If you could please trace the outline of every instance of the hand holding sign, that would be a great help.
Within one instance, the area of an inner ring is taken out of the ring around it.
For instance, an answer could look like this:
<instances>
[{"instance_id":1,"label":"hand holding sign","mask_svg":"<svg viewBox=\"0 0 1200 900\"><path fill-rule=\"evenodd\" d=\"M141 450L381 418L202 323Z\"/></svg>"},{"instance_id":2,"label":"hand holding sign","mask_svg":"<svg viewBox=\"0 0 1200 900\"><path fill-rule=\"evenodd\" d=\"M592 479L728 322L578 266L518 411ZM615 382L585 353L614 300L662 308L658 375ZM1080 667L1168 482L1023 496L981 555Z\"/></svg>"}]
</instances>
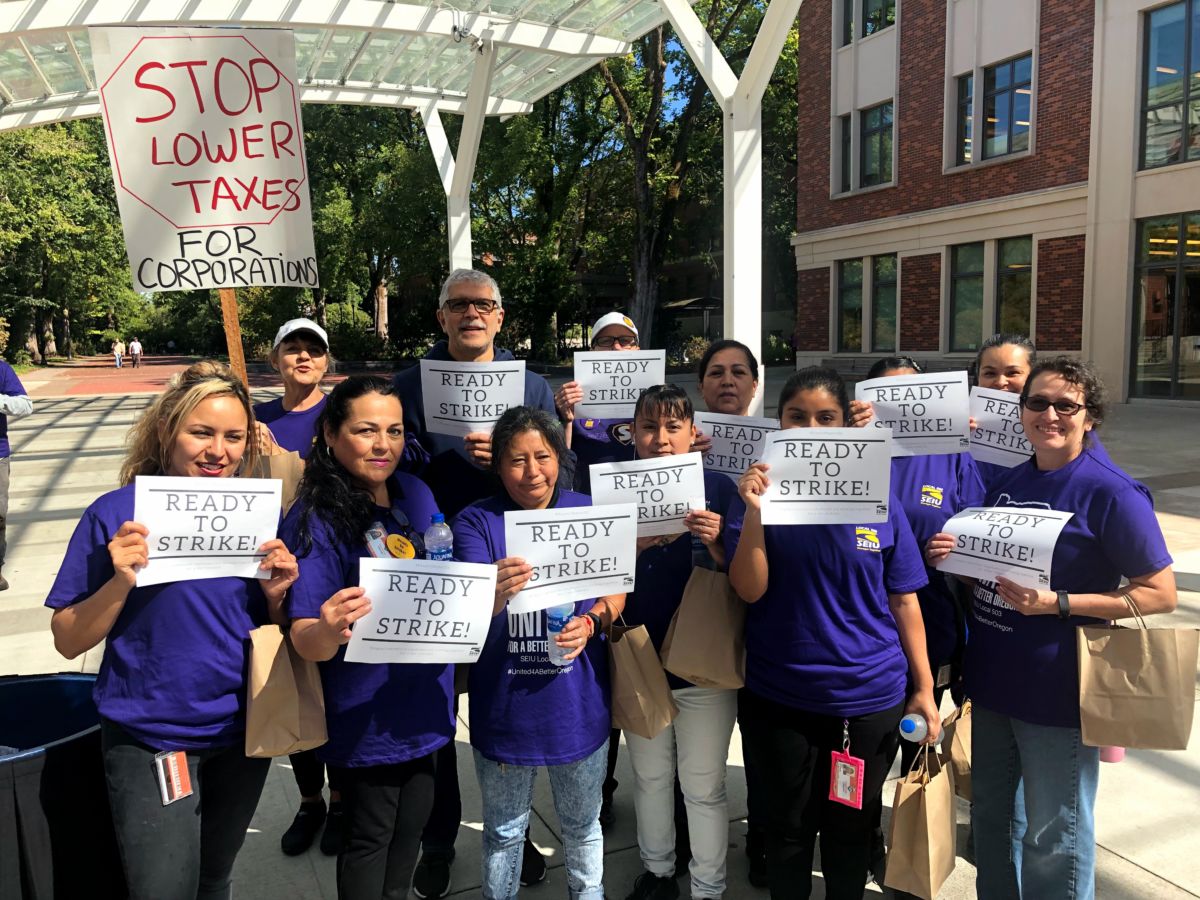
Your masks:
<instances>
[{"instance_id":1,"label":"hand holding sign","mask_svg":"<svg viewBox=\"0 0 1200 900\"><path fill-rule=\"evenodd\" d=\"M507 557L496 562L497 572L497 584L495 592L493 615L497 615L512 598L518 594L529 580L533 573L533 568L520 557Z\"/></svg>"},{"instance_id":2,"label":"hand holding sign","mask_svg":"<svg viewBox=\"0 0 1200 900\"><path fill-rule=\"evenodd\" d=\"M371 603L364 595L366 590L358 585L340 590L322 604L319 619L321 625L338 645L346 644L351 638L353 624L371 611Z\"/></svg>"},{"instance_id":3,"label":"hand holding sign","mask_svg":"<svg viewBox=\"0 0 1200 900\"><path fill-rule=\"evenodd\" d=\"M1001 576L996 579L997 592L1003 600L1023 615L1059 614L1058 597L1056 591L1027 588L1005 577Z\"/></svg>"},{"instance_id":4,"label":"hand holding sign","mask_svg":"<svg viewBox=\"0 0 1200 900\"><path fill-rule=\"evenodd\" d=\"M148 565L149 551L146 539L150 533L145 526L135 521L127 521L121 525L115 537L109 542L108 547L115 573L131 588L136 584L138 571Z\"/></svg>"}]
</instances>

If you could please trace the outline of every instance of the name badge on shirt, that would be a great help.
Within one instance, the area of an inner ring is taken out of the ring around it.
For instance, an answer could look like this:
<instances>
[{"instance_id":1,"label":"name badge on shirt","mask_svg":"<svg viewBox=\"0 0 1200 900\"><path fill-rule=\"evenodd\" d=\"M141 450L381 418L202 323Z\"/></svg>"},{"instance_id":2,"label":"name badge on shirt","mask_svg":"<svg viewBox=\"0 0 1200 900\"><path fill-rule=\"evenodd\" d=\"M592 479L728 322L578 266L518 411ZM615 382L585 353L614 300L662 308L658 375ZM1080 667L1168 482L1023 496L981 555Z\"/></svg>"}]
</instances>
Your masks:
<instances>
[{"instance_id":1,"label":"name badge on shirt","mask_svg":"<svg viewBox=\"0 0 1200 900\"><path fill-rule=\"evenodd\" d=\"M364 535L369 555L374 558L392 558L386 542L389 533L382 523L373 522Z\"/></svg>"},{"instance_id":2,"label":"name badge on shirt","mask_svg":"<svg viewBox=\"0 0 1200 900\"><path fill-rule=\"evenodd\" d=\"M862 796L865 770L865 760L851 755L848 728L848 720L844 720L843 729L843 749L839 751L831 751L831 762L829 800L857 809L862 810L863 800Z\"/></svg>"},{"instance_id":3,"label":"name badge on shirt","mask_svg":"<svg viewBox=\"0 0 1200 900\"><path fill-rule=\"evenodd\" d=\"M154 766L163 807L194 794L193 793L185 751L161 751L154 756Z\"/></svg>"}]
</instances>

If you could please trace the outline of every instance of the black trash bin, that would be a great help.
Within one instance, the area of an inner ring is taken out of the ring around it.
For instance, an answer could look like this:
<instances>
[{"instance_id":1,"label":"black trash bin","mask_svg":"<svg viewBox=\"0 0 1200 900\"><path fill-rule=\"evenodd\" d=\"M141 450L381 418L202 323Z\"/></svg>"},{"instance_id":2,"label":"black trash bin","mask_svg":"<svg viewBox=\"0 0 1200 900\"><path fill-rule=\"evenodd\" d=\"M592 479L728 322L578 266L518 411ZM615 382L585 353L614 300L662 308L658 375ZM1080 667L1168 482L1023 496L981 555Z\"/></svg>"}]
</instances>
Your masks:
<instances>
[{"instance_id":1,"label":"black trash bin","mask_svg":"<svg viewBox=\"0 0 1200 900\"><path fill-rule=\"evenodd\" d=\"M4 900L119 900L127 894L109 808L101 751L99 716L92 698L94 675L70 674L0 677L0 749L0 780L0 897Z\"/></svg>"}]
</instances>

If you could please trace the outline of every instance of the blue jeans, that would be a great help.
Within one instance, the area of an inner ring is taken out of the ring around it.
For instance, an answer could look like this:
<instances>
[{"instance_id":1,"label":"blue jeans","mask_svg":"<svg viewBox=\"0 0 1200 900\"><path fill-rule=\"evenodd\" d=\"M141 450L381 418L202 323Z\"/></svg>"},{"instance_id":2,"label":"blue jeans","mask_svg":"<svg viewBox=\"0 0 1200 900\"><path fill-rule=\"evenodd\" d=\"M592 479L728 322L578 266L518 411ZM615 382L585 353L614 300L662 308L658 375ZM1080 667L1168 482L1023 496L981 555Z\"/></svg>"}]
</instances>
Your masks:
<instances>
[{"instance_id":1,"label":"blue jeans","mask_svg":"<svg viewBox=\"0 0 1200 900\"><path fill-rule=\"evenodd\" d=\"M973 827L977 870L977 892L980 900L1007 900L1011 898L1071 900L1091 900L1094 896L1095 843L1094 812L1099 770L1099 749L1083 745L1079 729L1032 724L973 705L972 748ZM1023 798L1025 823L1022 828L1019 804Z\"/></svg>"},{"instance_id":2,"label":"blue jeans","mask_svg":"<svg viewBox=\"0 0 1200 900\"><path fill-rule=\"evenodd\" d=\"M483 820L482 895L487 900L512 900L517 897L522 861L522 849L531 809L536 767L502 764L487 758L475 748L474 755L482 797ZM570 900L603 900L603 838L599 818L607 760L608 740L588 756L574 763L547 766L555 809L561 825Z\"/></svg>"}]
</instances>

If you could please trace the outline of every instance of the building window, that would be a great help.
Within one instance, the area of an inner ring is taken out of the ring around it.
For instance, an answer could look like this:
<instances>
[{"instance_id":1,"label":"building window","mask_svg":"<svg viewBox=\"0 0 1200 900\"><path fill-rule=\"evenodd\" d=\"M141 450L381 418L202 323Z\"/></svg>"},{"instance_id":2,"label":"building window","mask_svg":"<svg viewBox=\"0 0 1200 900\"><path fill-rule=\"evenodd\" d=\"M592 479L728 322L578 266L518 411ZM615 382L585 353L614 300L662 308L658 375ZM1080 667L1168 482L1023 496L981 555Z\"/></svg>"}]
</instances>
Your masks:
<instances>
[{"instance_id":1,"label":"building window","mask_svg":"<svg viewBox=\"0 0 1200 900\"><path fill-rule=\"evenodd\" d=\"M840 163L839 182L840 192L844 193L851 190L852 166L852 118L850 114L839 116Z\"/></svg>"},{"instance_id":2,"label":"building window","mask_svg":"<svg viewBox=\"0 0 1200 900\"><path fill-rule=\"evenodd\" d=\"M1001 333L1012 333L1028 335L1030 331L1032 292L1032 237L1019 237L999 241L997 247L996 292L996 316L995 331Z\"/></svg>"},{"instance_id":3,"label":"building window","mask_svg":"<svg viewBox=\"0 0 1200 900\"><path fill-rule=\"evenodd\" d=\"M1200 400L1200 212L1142 220L1138 224L1131 377L1131 394L1138 397Z\"/></svg>"},{"instance_id":4,"label":"building window","mask_svg":"<svg viewBox=\"0 0 1200 900\"><path fill-rule=\"evenodd\" d=\"M949 347L951 352L976 352L982 340L983 324L984 264L984 244L980 242L951 247L950 324Z\"/></svg>"},{"instance_id":5,"label":"building window","mask_svg":"<svg viewBox=\"0 0 1200 900\"><path fill-rule=\"evenodd\" d=\"M841 42L840 46L848 46L853 40L853 31L854 7L856 0L841 0Z\"/></svg>"},{"instance_id":6,"label":"building window","mask_svg":"<svg viewBox=\"0 0 1200 900\"><path fill-rule=\"evenodd\" d=\"M863 29L864 35L870 35L895 24L896 4L895 0L863 0Z\"/></svg>"},{"instance_id":7,"label":"building window","mask_svg":"<svg viewBox=\"0 0 1200 900\"><path fill-rule=\"evenodd\" d=\"M872 257L871 313L872 329L872 352L896 352L897 345L897 256L893 254Z\"/></svg>"},{"instance_id":8,"label":"building window","mask_svg":"<svg viewBox=\"0 0 1200 900\"><path fill-rule=\"evenodd\" d=\"M985 69L983 105L984 129L984 158L992 158L1028 150L1031 123L1032 71L1032 55L1026 55Z\"/></svg>"},{"instance_id":9,"label":"building window","mask_svg":"<svg viewBox=\"0 0 1200 900\"><path fill-rule=\"evenodd\" d=\"M1200 158L1200 1L1187 0L1148 12L1145 33L1142 110L1141 168L1150 168Z\"/></svg>"},{"instance_id":10,"label":"building window","mask_svg":"<svg viewBox=\"0 0 1200 900\"><path fill-rule=\"evenodd\" d=\"M973 74L966 74L957 79L958 96L957 100L956 147L956 164L960 165L969 164L973 158L972 150L973 136Z\"/></svg>"},{"instance_id":11,"label":"building window","mask_svg":"<svg viewBox=\"0 0 1200 900\"><path fill-rule=\"evenodd\" d=\"M842 352L862 352L862 298L863 264L861 259L841 260L838 265L837 351Z\"/></svg>"},{"instance_id":12,"label":"building window","mask_svg":"<svg viewBox=\"0 0 1200 900\"><path fill-rule=\"evenodd\" d=\"M890 183L892 179L892 101L887 102L860 112L861 133L860 154L860 188Z\"/></svg>"}]
</instances>

